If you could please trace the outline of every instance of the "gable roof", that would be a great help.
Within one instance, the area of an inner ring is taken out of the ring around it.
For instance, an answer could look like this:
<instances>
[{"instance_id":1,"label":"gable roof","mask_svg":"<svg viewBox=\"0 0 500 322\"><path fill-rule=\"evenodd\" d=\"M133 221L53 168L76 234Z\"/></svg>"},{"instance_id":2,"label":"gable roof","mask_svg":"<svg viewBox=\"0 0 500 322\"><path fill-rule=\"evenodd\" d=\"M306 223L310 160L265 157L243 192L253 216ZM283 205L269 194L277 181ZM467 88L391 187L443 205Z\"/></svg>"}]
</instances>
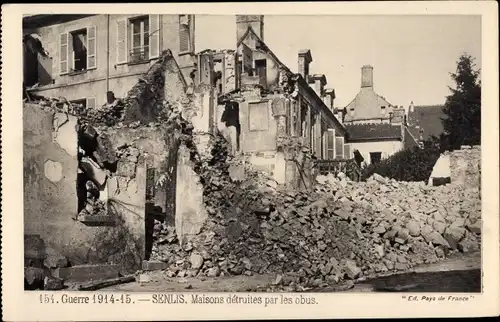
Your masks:
<instances>
[{"instance_id":1,"label":"gable roof","mask_svg":"<svg viewBox=\"0 0 500 322\"><path fill-rule=\"evenodd\" d=\"M348 141L366 141L389 140L401 140L402 136L401 125L396 125L385 123L374 124L373 122L369 124L346 124L345 126L349 134Z\"/></svg>"},{"instance_id":2,"label":"gable roof","mask_svg":"<svg viewBox=\"0 0 500 322\"><path fill-rule=\"evenodd\" d=\"M356 96L346 107L346 112L347 114L345 118L346 122L357 120L382 119L389 119L389 112L393 112L393 107L385 98L378 94L371 88L365 87L367 88L361 88ZM381 114L381 106L386 106L386 111L384 115ZM354 108L354 116L351 116L350 110Z\"/></svg>"},{"instance_id":3,"label":"gable roof","mask_svg":"<svg viewBox=\"0 0 500 322\"><path fill-rule=\"evenodd\" d=\"M276 63L279 67L286 71L289 76L294 76L298 82L300 82L303 86L308 92L316 101L318 105L322 106L325 113L329 114L335 124L340 128L345 130L345 126L341 123L340 123L331 110L327 107L322 98L318 96L316 92L308 83L299 73L293 73L286 65L282 63L279 59L274 53L256 33L253 29L249 26L243 36L238 40L237 45L237 49L242 44L245 39L251 35L257 40L257 44L256 49L262 50L269 55Z\"/></svg>"},{"instance_id":4,"label":"gable roof","mask_svg":"<svg viewBox=\"0 0 500 322\"><path fill-rule=\"evenodd\" d=\"M411 131L412 135L419 139L421 135L424 140L428 139L433 135L438 137L444 130L441 119L445 117L443 110L443 105L423 105L421 106L414 106L414 110L408 112L407 121L409 130ZM423 131L421 134L421 130Z\"/></svg>"}]
</instances>

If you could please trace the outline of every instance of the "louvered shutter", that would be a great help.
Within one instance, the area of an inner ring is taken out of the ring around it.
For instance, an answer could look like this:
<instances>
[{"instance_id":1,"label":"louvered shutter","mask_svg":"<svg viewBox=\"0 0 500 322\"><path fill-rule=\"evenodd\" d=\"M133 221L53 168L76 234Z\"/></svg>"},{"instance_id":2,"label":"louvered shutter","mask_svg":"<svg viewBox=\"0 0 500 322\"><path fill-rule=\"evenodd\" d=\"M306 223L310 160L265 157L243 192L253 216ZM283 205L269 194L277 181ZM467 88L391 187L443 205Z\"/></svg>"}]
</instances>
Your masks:
<instances>
[{"instance_id":1,"label":"louvered shutter","mask_svg":"<svg viewBox=\"0 0 500 322\"><path fill-rule=\"evenodd\" d=\"M117 21L117 62L118 64L122 63L126 63L128 60L127 47L127 21L126 19L122 19Z\"/></svg>"},{"instance_id":2,"label":"louvered shutter","mask_svg":"<svg viewBox=\"0 0 500 322\"><path fill-rule=\"evenodd\" d=\"M328 129L327 134L327 159L329 160L333 160L335 157L335 130L333 129Z\"/></svg>"},{"instance_id":3,"label":"louvered shutter","mask_svg":"<svg viewBox=\"0 0 500 322\"><path fill-rule=\"evenodd\" d=\"M342 137L336 137L335 140L336 159L343 159L344 153L344 138Z\"/></svg>"},{"instance_id":4,"label":"louvered shutter","mask_svg":"<svg viewBox=\"0 0 500 322\"><path fill-rule=\"evenodd\" d=\"M189 17L186 15L182 15L180 16L179 27L179 51L182 52L186 52L190 51L190 44L189 23Z\"/></svg>"},{"instance_id":5,"label":"louvered shutter","mask_svg":"<svg viewBox=\"0 0 500 322\"><path fill-rule=\"evenodd\" d=\"M160 51L160 38L161 40L160 33L161 30L160 25L161 27L160 20L160 15L149 15L149 42L150 54L150 58L155 58L159 57Z\"/></svg>"},{"instance_id":6,"label":"louvered shutter","mask_svg":"<svg viewBox=\"0 0 500 322\"><path fill-rule=\"evenodd\" d=\"M87 28L87 69L95 69L97 64L96 59L96 55L97 51L96 48L97 43L96 30L96 26L92 26Z\"/></svg>"},{"instance_id":7,"label":"louvered shutter","mask_svg":"<svg viewBox=\"0 0 500 322\"><path fill-rule=\"evenodd\" d=\"M88 97L90 98L86 98L86 109L95 109L96 107L96 98L94 97Z\"/></svg>"},{"instance_id":8,"label":"louvered shutter","mask_svg":"<svg viewBox=\"0 0 500 322\"><path fill-rule=\"evenodd\" d=\"M68 53L68 33L63 33L61 34L60 35L60 42L59 40L60 46L60 51L59 55L60 59L60 74L64 74L69 72Z\"/></svg>"},{"instance_id":9,"label":"louvered shutter","mask_svg":"<svg viewBox=\"0 0 500 322\"><path fill-rule=\"evenodd\" d=\"M350 144L344 144L344 158L349 159L351 158L351 148Z\"/></svg>"}]
</instances>

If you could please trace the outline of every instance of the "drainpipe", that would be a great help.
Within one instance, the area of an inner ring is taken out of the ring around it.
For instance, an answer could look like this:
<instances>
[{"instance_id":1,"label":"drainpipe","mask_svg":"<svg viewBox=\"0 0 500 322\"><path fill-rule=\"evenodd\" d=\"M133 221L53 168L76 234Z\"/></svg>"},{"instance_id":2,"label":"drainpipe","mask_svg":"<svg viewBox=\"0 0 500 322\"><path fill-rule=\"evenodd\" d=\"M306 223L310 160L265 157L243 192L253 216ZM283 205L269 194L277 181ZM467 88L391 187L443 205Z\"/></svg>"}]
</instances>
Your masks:
<instances>
[{"instance_id":1,"label":"drainpipe","mask_svg":"<svg viewBox=\"0 0 500 322\"><path fill-rule=\"evenodd\" d=\"M107 25L106 40L107 44L106 51L107 56L106 63L107 64L106 69L106 93L108 93L110 89L109 86L109 71L110 61L109 63L110 57L110 51L109 53L110 48L110 44L109 40L110 36L110 15L108 14L106 15L107 19Z\"/></svg>"}]
</instances>

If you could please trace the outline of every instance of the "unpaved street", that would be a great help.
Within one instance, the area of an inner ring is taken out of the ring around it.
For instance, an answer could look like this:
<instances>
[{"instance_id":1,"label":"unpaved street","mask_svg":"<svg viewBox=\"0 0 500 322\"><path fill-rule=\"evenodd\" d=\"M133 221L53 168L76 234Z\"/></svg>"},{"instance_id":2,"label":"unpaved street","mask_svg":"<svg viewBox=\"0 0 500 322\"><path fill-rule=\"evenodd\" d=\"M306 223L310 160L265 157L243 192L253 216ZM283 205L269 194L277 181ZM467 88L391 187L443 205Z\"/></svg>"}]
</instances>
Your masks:
<instances>
[{"instance_id":1,"label":"unpaved street","mask_svg":"<svg viewBox=\"0 0 500 322\"><path fill-rule=\"evenodd\" d=\"M465 256L461 255L437 263L419 266L406 273L378 277L373 279L359 280L355 283L342 283L314 289L307 289L303 291L316 292L337 292L341 291L356 292L391 291L409 292L413 291L424 292L479 292L481 284L480 272L481 262L479 252ZM169 278L161 271L149 273L150 282L141 283L137 282L119 285L102 289L102 291L163 292L244 292L273 290L278 291L286 291L286 289L271 286L277 277L271 275L237 276L230 276L211 278Z\"/></svg>"}]
</instances>

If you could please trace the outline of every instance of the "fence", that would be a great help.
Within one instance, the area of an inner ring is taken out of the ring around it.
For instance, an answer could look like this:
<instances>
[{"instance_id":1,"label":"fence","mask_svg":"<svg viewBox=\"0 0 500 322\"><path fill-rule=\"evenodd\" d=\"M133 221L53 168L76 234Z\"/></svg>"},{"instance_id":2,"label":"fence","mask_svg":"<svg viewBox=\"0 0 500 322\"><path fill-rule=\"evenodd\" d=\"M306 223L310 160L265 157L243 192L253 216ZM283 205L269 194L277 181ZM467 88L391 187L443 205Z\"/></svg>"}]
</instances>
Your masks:
<instances>
[{"instance_id":1,"label":"fence","mask_svg":"<svg viewBox=\"0 0 500 322\"><path fill-rule=\"evenodd\" d=\"M342 172L353 181L360 181L361 175L361 170L357 163L356 163L354 159L338 159L334 160L316 160L316 166L318 173L322 175L326 175L330 173L335 176Z\"/></svg>"}]
</instances>

